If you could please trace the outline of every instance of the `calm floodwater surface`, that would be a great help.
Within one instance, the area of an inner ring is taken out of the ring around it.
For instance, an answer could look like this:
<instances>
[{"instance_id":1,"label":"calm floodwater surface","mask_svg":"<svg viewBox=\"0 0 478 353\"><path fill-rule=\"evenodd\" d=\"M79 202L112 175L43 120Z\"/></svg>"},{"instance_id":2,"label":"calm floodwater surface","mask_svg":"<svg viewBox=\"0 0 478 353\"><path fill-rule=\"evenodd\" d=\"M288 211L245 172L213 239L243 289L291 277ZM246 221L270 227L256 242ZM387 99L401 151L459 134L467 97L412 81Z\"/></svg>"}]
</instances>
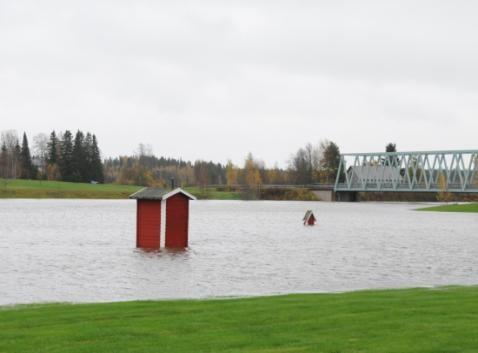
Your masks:
<instances>
[{"instance_id":1,"label":"calm floodwater surface","mask_svg":"<svg viewBox=\"0 0 478 353\"><path fill-rule=\"evenodd\" d=\"M417 204L363 203L196 201L191 203L190 228L190 248L184 251L145 252L135 249L135 202L128 200L113 201L83 200L0 200L0 304L57 301L85 302L167 298L189 298L305 292L324 292L360 289L442 285L447 284L478 284L478 218L477 214L416 212ZM301 219L307 209L312 209L318 217L318 226L304 228Z\"/></svg>"}]
</instances>

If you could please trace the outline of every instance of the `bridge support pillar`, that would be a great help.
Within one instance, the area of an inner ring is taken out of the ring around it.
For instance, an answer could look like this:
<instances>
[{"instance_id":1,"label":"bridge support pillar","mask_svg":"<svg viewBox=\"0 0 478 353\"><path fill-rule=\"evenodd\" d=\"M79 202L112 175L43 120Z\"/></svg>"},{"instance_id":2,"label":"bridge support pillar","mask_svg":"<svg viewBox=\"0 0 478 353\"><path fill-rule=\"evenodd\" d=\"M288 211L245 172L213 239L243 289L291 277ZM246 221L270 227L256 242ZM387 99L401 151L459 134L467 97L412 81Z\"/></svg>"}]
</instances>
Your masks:
<instances>
[{"instance_id":1,"label":"bridge support pillar","mask_svg":"<svg viewBox=\"0 0 478 353\"><path fill-rule=\"evenodd\" d=\"M323 201L330 202L335 201L335 194L333 190L313 190L314 195L321 201Z\"/></svg>"},{"instance_id":2,"label":"bridge support pillar","mask_svg":"<svg viewBox=\"0 0 478 353\"><path fill-rule=\"evenodd\" d=\"M358 199L358 193L353 191L337 191L335 194L336 201L341 202L356 202Z\"/></svg>"}]
</instances>

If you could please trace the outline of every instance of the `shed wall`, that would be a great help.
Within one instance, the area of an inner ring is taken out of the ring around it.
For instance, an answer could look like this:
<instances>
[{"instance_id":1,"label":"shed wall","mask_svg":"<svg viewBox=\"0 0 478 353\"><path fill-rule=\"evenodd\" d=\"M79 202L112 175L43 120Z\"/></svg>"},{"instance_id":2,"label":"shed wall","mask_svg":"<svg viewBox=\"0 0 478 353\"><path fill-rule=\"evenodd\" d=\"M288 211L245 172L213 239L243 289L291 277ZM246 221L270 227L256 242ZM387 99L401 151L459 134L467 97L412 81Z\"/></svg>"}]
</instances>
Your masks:
<instances>
[{"instance_id":1,"label":"shed wall","mask_svg":"<svg viewBox=\"0 0 478 353\"><path fill-rule=\"evenodd\" d=\"M137 239L136 246L142 248L149 248L156 249L160 247L161 212L161 201L143 200L137 200Z\"/></svg>"},{"instance_id":2,"label":"shed wall","mask_svg":"<svg viewBox=\"0 0 478 353\"><path fill-rule=\"evenodd\" d=\"M166 208L166 247L188 247L188 232L189 210L189 198L181 194L177 194L167 199Z\"/></svg>"},{"instance_id":3,"label":"shed wall","mask_svg":"<svg viewBox=\"0 0 478 353\"><path fill-rule=\"evenodd\" d=\"M315 217L313 216L315 215L311 215L308 219L307 221L308 225L315 225L316 221Z\"/></svg>"}]
</instances>

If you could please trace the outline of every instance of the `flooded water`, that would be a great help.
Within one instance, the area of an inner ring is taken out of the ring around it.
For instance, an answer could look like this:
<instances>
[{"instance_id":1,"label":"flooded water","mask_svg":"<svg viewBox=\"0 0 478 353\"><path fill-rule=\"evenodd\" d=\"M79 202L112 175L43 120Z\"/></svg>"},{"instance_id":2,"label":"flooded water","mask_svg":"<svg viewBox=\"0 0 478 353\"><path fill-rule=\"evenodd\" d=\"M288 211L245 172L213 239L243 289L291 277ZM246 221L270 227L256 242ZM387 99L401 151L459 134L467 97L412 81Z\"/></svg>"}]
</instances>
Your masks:
<instances>
[{"instance_id":1,"label":"flooded water","mask_svg":"<svg viewBox=\"0 0 478 353\"><path fill-rule=\"evenodd\" d=\"M184 251L145 252L135 249L135 202L128 200L115 201L67 200L0 200L0 304L57 301L85 302L167 298L192 298L270 294L300 292L325 292L361 289L443 285L448 284L478 284L478 215L472 214L417 212L412 210L422 205L375 203L358 203L199 201L192 202L190 220L190 248ZM312 209L318 217L318 226L305 228L300 220L307 209Z\"/></svg>"}]
</instances>

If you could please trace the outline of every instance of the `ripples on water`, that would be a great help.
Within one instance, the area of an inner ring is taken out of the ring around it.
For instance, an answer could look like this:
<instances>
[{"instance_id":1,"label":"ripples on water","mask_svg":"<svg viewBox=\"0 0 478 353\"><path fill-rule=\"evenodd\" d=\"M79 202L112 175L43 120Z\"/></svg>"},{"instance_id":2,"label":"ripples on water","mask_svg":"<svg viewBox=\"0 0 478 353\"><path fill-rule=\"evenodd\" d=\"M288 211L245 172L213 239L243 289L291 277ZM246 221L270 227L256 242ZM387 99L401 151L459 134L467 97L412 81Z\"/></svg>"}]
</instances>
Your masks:
<instances>
[{"instance_id":1,"label":"ripples on water","mask_svg":"<svg viewBox=\"0 0 478 353\"><path fill-rule=\"evenodd\" d=\"M0 200L0 304L48 301L66 301L83 302L164 298L179 298L271 294L297 292L324 292L360 289L478 283L478 218L476 214L415 212L412 204L287 202L196 201L191 203L190 228L190 248L182 251L145 252L135 249L135 202L128 200L115 201L67 200ZM305 228L300 220L307 209L312 209L318 217L318 226Z\"/></svg>"}]
</instances>

